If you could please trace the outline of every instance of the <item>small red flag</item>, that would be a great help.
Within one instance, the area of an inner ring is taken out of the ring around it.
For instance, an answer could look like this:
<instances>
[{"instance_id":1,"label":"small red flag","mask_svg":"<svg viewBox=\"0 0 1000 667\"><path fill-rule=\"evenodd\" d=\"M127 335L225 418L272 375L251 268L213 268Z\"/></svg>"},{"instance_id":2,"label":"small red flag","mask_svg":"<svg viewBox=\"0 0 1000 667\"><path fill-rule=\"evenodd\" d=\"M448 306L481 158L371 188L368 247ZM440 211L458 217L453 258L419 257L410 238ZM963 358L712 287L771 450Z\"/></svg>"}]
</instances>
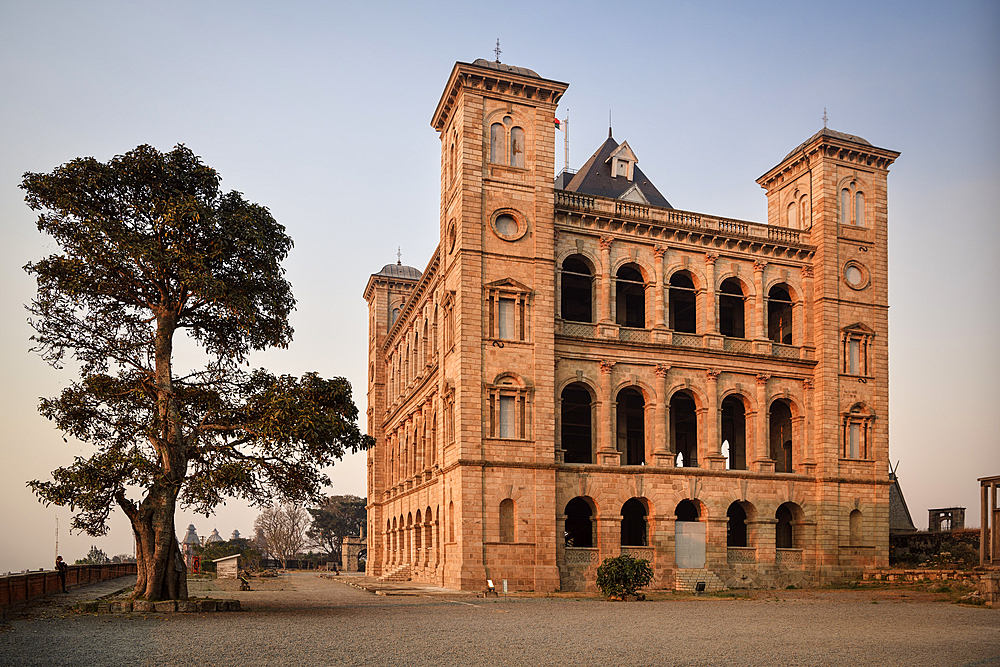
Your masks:
<instances>
[{"instance_id":1,"label":"small red flag","mask_svg":"<svg viewBox=\"0 0 1000 667\"><path fill-rule=\"evenodd\" d=\"M556 128L561 130L561 122L558 118L554 118L553 121Z\"/></svg>"}]
</instances>

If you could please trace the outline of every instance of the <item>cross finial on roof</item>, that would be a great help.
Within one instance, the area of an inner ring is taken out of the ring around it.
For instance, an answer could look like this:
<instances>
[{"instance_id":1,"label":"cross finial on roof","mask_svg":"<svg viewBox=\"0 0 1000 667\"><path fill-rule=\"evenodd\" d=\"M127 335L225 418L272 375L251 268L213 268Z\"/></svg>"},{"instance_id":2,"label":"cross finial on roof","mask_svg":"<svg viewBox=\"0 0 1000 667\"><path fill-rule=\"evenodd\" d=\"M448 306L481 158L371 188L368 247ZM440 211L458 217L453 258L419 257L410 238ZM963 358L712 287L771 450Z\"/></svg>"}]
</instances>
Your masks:
<instances>
[{"instance_id":1,"label":"cross finial on roof","mask_svg":"<svg viewBox=\"0 0 1000 667\"><path fill-rule=\"evenodd\" d=\"M824 106L824 112L822 120L824 125L824 129L827 129L827 125L828 121L827 112L826 108Z\"/></svg>"},{"instance_id":2,"label":"cross finial on roof","mask_svg":"<svg viewBox=\"0 0 1000 667\"><path fill-rule=\"evenodd\" d=\"M609 138L612 138L612 111L613 110L609 109Z\"/></svg>"},{"instance_id":3,"label":"cross finial on roof","mask_svg":"<svg viewBox=\"0 0 1000 667\"><path fill-rule=\"evenodd\" d=\"M500 64L500 55L502 52L500 48L500 41L498 37L496 44L495 52L496 56L496 62Z\"/></svg>"},{"instance_id":4,"label":"cross finial on roof","mask_svg":"<svg viewBox=\"0 0 1000 667\"><path fill-rule=\"evenodd\" d=\"M401 265L401 248L399 245L397 248L397 265Z\"/></svg>"}]
</instances>

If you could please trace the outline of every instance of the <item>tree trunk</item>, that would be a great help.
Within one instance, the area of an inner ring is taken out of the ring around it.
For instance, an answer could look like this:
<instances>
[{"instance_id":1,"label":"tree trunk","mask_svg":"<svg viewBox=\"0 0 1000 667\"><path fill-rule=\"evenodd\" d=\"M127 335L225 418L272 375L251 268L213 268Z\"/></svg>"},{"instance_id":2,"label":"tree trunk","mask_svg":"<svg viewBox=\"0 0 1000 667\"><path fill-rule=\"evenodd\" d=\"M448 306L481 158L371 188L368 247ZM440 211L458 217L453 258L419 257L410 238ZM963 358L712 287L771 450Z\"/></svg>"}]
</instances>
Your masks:
<instances>
[{"instance_id":1,"label":"tree trunk","mask_svg":"<svg viewBox=\"0 0 1000 667\"><path fill-rule=\"evenodd\" d=\"M139 507L130 517L136 541L136 555L138 576L133 598L149 600L184 599L188 598L186 572L186 566L177 541L174 520L176 494L164 485L156 483Z\"/></svg>"}]
</instances>

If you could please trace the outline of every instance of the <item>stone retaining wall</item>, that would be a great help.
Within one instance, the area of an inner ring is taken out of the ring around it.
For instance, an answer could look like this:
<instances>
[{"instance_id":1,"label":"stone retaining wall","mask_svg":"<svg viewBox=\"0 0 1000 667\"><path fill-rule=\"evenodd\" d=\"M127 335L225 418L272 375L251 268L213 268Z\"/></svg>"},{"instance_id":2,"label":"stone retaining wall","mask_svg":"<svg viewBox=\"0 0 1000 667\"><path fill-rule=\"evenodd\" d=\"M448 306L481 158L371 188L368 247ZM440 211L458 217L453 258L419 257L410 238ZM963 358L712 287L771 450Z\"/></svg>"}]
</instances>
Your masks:
<instances>
[{"instance_id":1,"label":"stone retaining wall","mask_svg":"<svg viewBox=\"0 0 1000 667\"><path fill-rule=\"evenodd\" d=\"M5 609L49 593L61 591L60 581L56 570L16 574L0 577L0 609ZM90 565L71 565L67 571L66 584L67 589L125 576L137 574L137 563L120 563L118 564Z\"/></svg>"}]
</instances>

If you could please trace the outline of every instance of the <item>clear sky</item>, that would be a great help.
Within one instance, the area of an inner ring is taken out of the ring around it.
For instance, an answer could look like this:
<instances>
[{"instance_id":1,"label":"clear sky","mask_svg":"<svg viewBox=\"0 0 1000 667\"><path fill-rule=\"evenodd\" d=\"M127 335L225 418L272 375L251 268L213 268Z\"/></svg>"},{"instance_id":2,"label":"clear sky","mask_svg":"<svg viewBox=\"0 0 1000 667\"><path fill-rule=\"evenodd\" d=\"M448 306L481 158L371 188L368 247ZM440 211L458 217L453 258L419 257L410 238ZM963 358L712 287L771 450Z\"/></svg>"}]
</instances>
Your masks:
<instances>
[{"instance_id":1,"label":"clear sky","mask_svg":"<svg viewBox=\"0 0 1000 667\"><path fill-rule=\"evenodd\" d=\"M558 115L571 114L571 166L578 168L607 136L608 110L613 110L614 136L634 148L644 172L677 208L754 221L766 221L766 200L755 180L821 127L825 107L830 127L902 153L889 176L890 264L890 452L916 525L926 527L928 507L966 506L970 525L979 525L977 477L1000 474L1000 417L992 381L1000 375L1000 298L1000 3L992 2L764 3L731 2L651 3L564 2L444 3L110 1L0 0L0 334L0 571L52 566L57 517L61 552L71 563L95 544L110 554L132 553L131 533L119 512L106 538L68 535L69 509L42 507L24 485L90 451L85 443L66 441L36 411L38 397L55 395L73 378L31 354L24 306L35 291L22 266L56 249L39 231L18 187L24 171L48 171L80 155L106 160L145 142L165 151L181 141L222 174L224 186L268 207L297 243L286 265L300 307L292 318L297 337L288 350L256 354L252 361L279 373L346 375L364 414L367 319L362 293L368 277L402 252L403 262L422 269L437 243L439 140L429 121L454 62L492 57L499 37L503 60L570 84ZM201 534L251 532L256 511L231 502L210 518L178 512L178 532L193 521ZM365 494L364 459L358 455L332 468L333 493Z\"/></svg>"}]
</instances>

